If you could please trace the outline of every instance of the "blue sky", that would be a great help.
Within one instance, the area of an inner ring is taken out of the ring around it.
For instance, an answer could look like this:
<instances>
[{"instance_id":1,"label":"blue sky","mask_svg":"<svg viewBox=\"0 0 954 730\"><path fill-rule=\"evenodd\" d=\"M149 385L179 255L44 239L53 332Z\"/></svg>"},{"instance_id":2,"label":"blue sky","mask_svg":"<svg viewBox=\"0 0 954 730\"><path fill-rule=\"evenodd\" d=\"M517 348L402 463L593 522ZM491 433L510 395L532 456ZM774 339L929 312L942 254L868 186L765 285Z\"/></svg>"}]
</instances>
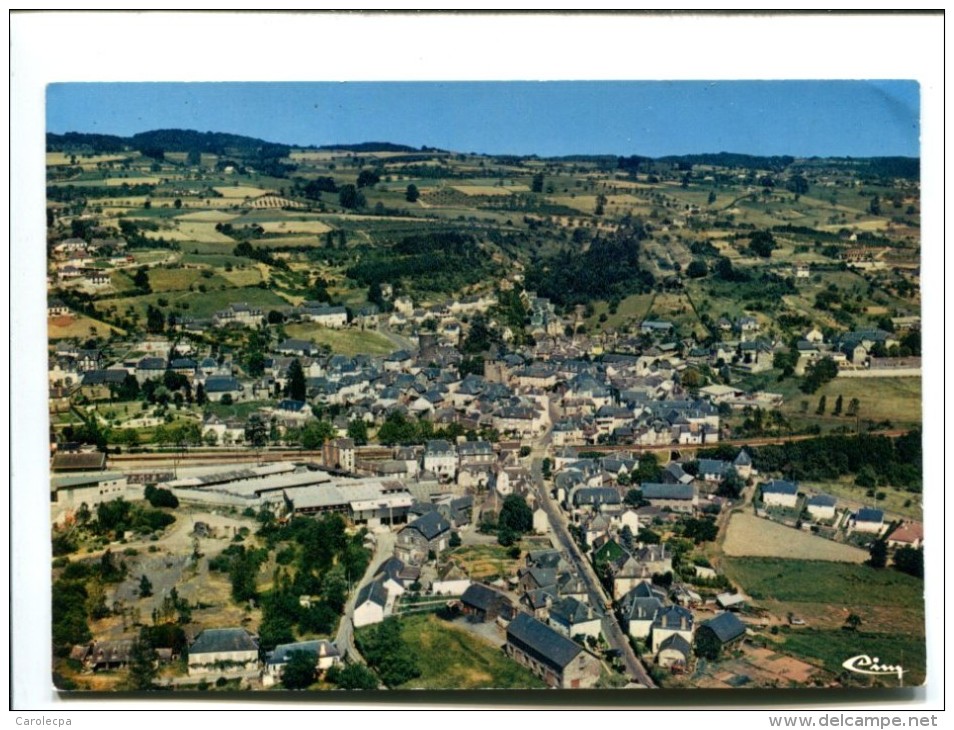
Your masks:
<instances>
[{"instance_id":1,"label":"blue sky","mask_svg":"<svg viewBox=\"0 0 954 730\"><path fill-rule=\"evenodd\" d=\"M573 154L638 154L652 156L724 151L763 155L842 156L919 155L919 86L913 81L826 81L521 82L163 83L89 83L53 84L47 88L47 130L59 133L71 131L126 135L159 128L181 128L249 135L270 141L301 145L386 141L416 146L428 145L463 152L531 154L550 156Z\"/></svg>"}]
</instances>

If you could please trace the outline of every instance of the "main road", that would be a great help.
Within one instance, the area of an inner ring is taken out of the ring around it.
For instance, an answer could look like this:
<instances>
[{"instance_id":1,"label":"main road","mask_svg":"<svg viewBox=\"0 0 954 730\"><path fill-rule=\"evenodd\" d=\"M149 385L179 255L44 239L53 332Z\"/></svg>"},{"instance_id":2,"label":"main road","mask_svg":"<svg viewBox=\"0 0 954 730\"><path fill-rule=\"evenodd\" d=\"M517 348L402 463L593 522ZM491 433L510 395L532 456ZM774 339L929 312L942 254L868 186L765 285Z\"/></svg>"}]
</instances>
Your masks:
<instances>
[{"instance_id":1,"label":"main road","mask_svg":"<svg viewBox=\"0 0 954 730\"><path fill-rule=\"evenodd\" d=\"M591 605L604 615L601 623L604 637L622 660L631 679L646 688L656 688L655 684L633 650L626 635L621 629L611 606L611 600L605 593L590 563L582 554L569 532L566 517L550 497L542 476L542 462L550 437L549 428L535 443L532 453L531 472L538 503L546 513L556 540L586 586Z\"/></svg>"}]
</instances>

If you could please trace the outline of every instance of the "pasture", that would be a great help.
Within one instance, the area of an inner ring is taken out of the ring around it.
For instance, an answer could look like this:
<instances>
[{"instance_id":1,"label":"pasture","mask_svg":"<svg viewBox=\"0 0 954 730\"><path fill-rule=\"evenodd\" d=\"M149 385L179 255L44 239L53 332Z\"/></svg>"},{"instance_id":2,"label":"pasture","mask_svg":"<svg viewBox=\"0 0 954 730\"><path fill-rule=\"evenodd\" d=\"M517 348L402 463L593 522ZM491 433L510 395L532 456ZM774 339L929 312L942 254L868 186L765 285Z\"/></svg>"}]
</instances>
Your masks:
<instances>
[{"instance_id":1,"label":"pasture","mask_svg":"<svg viewBox=\"0 0 954 730\"><path fill-rule=\"evenodd\" d=\"M317 235L323 234L333 229L332 227L320 220L306 220L284 219L280 220L264 221L259 224L265 230L266 234L286 234L301 233Z\"/></svg>"},{"instance_id":2,"label":"pasture","mask_svg":"<svg viewBox=\"0 0 954 730\"><path fill-rule=\"evenodd\" d=\"M240 200L259 197L268 194L274 193L275 191L256 187L239 185L233 186L215 186L213 189L225 198L232 200L236 199Z\"/></svg>"},{"instance_id":3,"label":"pasture","mask_svg":"<svg viewBox=\"0 0 954 730\"><path fill-rule=\"evenodd\" d=\"M731 516L722 548L726 556L735 557L749 556L806 560L861 563L868 559L868 552L858 548L838 543L758 517L750 513L736 513Z\"/></svg>"},{"instance_id":4,"label":"pasture","mask_svg":"<svg viewBox=\"0 0 954 730\"><path fill-rule=\"evenodd\" d=\"M846 417L844 413L852 399L857 398L859 402L858 417L861 421L871 420L877 422L889 419L895 427L920 426L922 415L922 390L921 377L880 377L850 378L838 377L824 385L812 395L799 393L783 405L782 409L786 416L797 418L800 423L810 424L837 423L854 427L855 419ZM831 412L839 395L843 403L842 417L831 416ZM819 416L814 414L821 396L826 397L826 414ZM807 400L809 404L807 413L802 413L802 402Z\"/></svg>"},{"instance_id":5,"label":"pasture","mask_svg":"<svg viewBox=\"0 0 954 730\"><path fill-rule=\"evenodd\" d=\"M392 352L398 348L382 334L372 330L361 330L352 328L340 329L333 329L312 323L295 323L284 326L289 337L307 340L319 345L326 345L335 353L352 356L357 354L384 355Z\"/></svg>"},{"instance_id":6,"label":"pasture","mask_svg":"<svg viewBox=\"0 0 954 730\"><path fill-rule=\"evenodd\" d=\"M62 339L83 339L91 336L102 337L108 337L113 330L121 335L125 335L127 331L83 315L75 316L69 315L64 317L48 318L47 323L48 338L50 341Z\"/></svg>"},{"instance_id":7,"label":"pasture","mask_svg":"<svg viewBox=\"0 0 954 730\"><path fill-rule=\"evenodd\" d=\"M790 611L804 618L811 627L839 629L851 612L862 618L862 630L898 634L924 635L924 581L891 569L875 569L865 565L819 561L751 557L727 558L722 559L722 567L727 577L753 599L754 603L783 618Z\"/></svg>"},{"instance_id":8,"label":"pasture","mask_svg":"<svg viewBox=\"0 0 954 730\"><path fill-rule=\"evenodd\" d=\"M144 235L151 239L163 239L168 241L235 244L234 239L215 230L215 223L207 221L184 220L178 219L174 228L162 228L156 231L146 231Z\"/></svg>"}]
</instances>

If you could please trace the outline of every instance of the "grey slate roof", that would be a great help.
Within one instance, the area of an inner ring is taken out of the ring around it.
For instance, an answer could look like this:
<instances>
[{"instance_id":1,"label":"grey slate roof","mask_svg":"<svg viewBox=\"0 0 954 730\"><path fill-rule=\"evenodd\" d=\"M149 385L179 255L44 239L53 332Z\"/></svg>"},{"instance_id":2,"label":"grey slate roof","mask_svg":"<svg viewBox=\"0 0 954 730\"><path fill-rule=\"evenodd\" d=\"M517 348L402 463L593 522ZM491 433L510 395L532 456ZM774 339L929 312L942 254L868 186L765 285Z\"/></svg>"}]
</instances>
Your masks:
<instances>
[{"instance_id":1,"label":"grey slate roof","mask_svg":"<svg viewBox=\"0 0 954 730\"><path fill-rule=\"evenodd\" d=\"M496 607L502 602L508 602L507 598L501 594L485 585L478 583L472 583L464 592L461 597L461 602L466 605L474 607L485 612L490 611Z\"/></svg>"},{"instance_id":2,"label":"grey slate roof","mask_svg":"<svg viewBox=\"0 0 954 730\"><path fill-rule=\"evenodd\" d=\"M360 589L357 595L355 606L358 607L370 601L377 604L383 608L387 604L388 593L381 578L379 578L369 583Z\"/></svg>"},{"instance_id":3,"label":"grey slate roof","mask_svg":"<svg viewBox=\"0 0 954 730\"><path fill-rule=\"evenodd\" d=\"M856 515L856 521L867 522L882 523L884 514L883 511L871 508L861 508Z\"/></svg>"},{"instance_id":4,"label":"grey slate roof","mask_svg":"<svg viewBox=\"0 0 954 730\"><path fill-rule=\"evenodd\" d=\"M266 663L270 665L286 664L289 661L292 653L297 652L305 652L312 655L317 659L320 651L324 648L324 656L340 656L340 653L333 643L326 640L312 640L280 645L268 654Z\"/></svg>"},{"instance_id":5,"label":"grey slate roof","mask_svg":"<svg viewBox=\"0 0 954 730\"><path fill-rule=\"evenodd\" d=\"M407 525L406 529L414 529L421 533L428 541L432 540L441 534L451 529L450 523L437 511L431 511Z\"/></svg>"},{"instance_id":6,"label":"grey slate roof","mask_svg":"<svg viewBox=\"0 0 954 730\"><path fill-rule=\"evenodd\" d=\"M521 613L508 625L506 641L541 662L560 672L583 651L581 647L531 616Z\"/></svg>"},{"instance_id":7,"label":"grey slate roof","mask_svg":"<svg viewBox=\"0 0 954 730\"><path fill-rule=\"evenodd\" d=\"M763 485L762 490L763 494L772 494L795 495L797 494L797 485L793 482L782 480L775 480Z\"/></svg>"},{"instance_id":8,"label":"grey slate roof","mask_svg":"<svg viewBox=\"0 0 954 730\"><path fill-rule=\"evenodd\" d=\"M677 605L672 605L658 610L653 622L653 626L658 628L678 630L686 630L691 631L693 624L693 616L691 612L685 608Z\"/></svg>"},{"instance_id":9,"label":"grey slate roof","mask_svg":"<svg viewBox=\"0 0 954 730\"><path fill-rule=\"evenodd\" d=\"M244 628L225 628L223 629L204 629L189 649L190 656L203 653L215 653L258 650L258 645Z\"/></svg>"},{"instance_id":10,"label":"grey slate roof","mask_svg":"<svg viewBox=\"0 0 954 730\"><path fill-rule=\"evenodd\" d=\"M735 614L730 612L724 612L711 619L704 622L700 625L700 629L703 627L710 629L723 644L727 643L745 634L746 629L745 626Z\"/></svg>"},{"instance_id":11,"label":"grey slate roof","mask_svg":"<svg viewBox=\"0 0 954 730\"><path fill-rule=\"evenodd\" d=\"M692 500L695 495L694 487L690 484L673 484L651 483L642 483L641 488L643 493L643 497L648 500L659 499L673 499Z\"/></svg>"},{"instance_id":12,"label":"grey slate roof","mask_svg":"<svg viewBox=\"0 0 954 730\"><path fill-rule=\"evenodd\" d=\"M672 634L662 641L659 648L660 652L669 649L674 649L684 656L688 658L691 650L691 646L685 638L679 634Z\"/></svg>"},{"instance_id":13,"label":"grey slate roof","mask_svg":"<svg viewBox=\"0 0 954 730\"><path fill-rule=\"evenodd\" d=\"M834 507L837 501L835 497L824 494L820 494L814 496L808 500L808 506L830 507Z\"/></svg>"}]
</instances>

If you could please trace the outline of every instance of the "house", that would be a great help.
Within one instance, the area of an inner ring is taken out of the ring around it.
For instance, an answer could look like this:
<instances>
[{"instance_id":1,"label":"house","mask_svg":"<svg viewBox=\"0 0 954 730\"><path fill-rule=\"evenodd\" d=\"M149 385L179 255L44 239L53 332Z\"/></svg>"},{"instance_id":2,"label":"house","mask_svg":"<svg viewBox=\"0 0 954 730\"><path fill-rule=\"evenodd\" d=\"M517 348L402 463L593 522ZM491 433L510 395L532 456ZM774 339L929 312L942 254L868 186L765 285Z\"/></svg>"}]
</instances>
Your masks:
<instances>
[{"instance_id":1,"label":"house","mask_svg":"<svg viewBox=\"0 0 954 730\"><path fill-rule=\"evenodd\" d=\"M533 513L533 531L535 534L542 535L549 533L551 527L548 515L542 507L538 507Z\"/></svg>"},{"instance_id":2,"label":"house","mask_svg":"<svg viewBox=\"0 0 954 730\"><path fill-rule=\"evenodd\" d=\"M409 565L421 565L428 560L431 553L438 555L448 547L451 533L451 524L437 511L433 511L422 516L405 526L398 534L395 546L395 556Z\"/></svg>"},{"instance_id":3,"label":"house","mask_svg":"<svg viewBox=\"0 0 954 730\"><path fill-rule=\"evenodd\" d=\"M655 617L659 609L665 605L665 594L659 589L646 582L641 582L623 596L619 604L619 611L627 632L632 638L643 639L649 637Z\"/></svg>"},{"instance_id":4,"label":"house","mask_svg":"<svg viewBox=\"0 0 954 730\"><path fill-rule=\"evenodd\" d=\"M333 328L342 328L346 326L348 322L348 316L346 307L342 306L332 306L317 302L306 302L302 305L301 312L301 319L305 321L317 323L323 326Z\"/></svg>"},{"instance_id":5,"label":"house","mask_svg":"<svg viewBox=\"0 0 954 730\"><path fill-rule=\"evenodd\" d=\"M783 480L774 480L762 485L762 500L765 506L777 506L789 508L795 508L797 504L798 490L796 483Z\"/></svg>"},{"instance_id":6,"label":"house","mask_svg":"<svg viewBox=\"0 0 954 730\"><path fill-rule=\"evenodd\" d=\"M251 306L246 303L231 303L228 308L214 314L212 320L213 327L240 326L257 326L265 323L265 312L260 308Z\"/></svg>"},{"instance_id":7,"label":"house","mask_svg":"<svg viewBox=\"0 0 954 730\"><path fill-rule=\"evenodd\" d=\"M457 449L458 453L460 466L462 467L466 465L493 464L497 458L492 446L489 442L483 441L468 441L459 444Z\"/></svg>"},{"instance_id":8,"label":"house","mask_svg":"<svg viewBox=\"0 0 954 730\"><path fill-rule=\"evenodd\" d=\"M666 507L675 512L691 513L698 504L698 494L694 484L667 484L646 482L641 484L644 499L649 501L650 505L661 509Z\"/></svg>"},{"instance_id":9,"label":"house","mask_svg":"<svg viewBox=\"0 0 954 730\"><path fill-rule=\"evenodd\" d=\"M446 440L439 439L427 441L423 459L423 471L429 471L446 480L453 479L458 463L458 457L456 449Z\"/></svg>"},{"instance_id":10,"label":"house","mask_svg":"<svg viewBox=\"0 0 954 730\"><path fill-rule=\"evenodd\" d=\"M566 637L573 637L580 635L591 636L597 639L601 632L601 617L596 615L589 606L573 597L564 597L553 602L549 609L548 624Z\"/></svg>"},{"instance_id":11,"label":"house","mask_svg":"<svg viewBox=\"0 0 954 730\"><path fill-rule=\"evenodd\" d=\"M707 482L718 483L723 481L730 467L729 463L721 460L707 459L698 459L698 476Z\"/></svg>"},{"instance_id":12,"label":"house","mask_svg":"<svg viewBox=\"0 0 954 730\"><path fill-rule=\"evenodd\" d=\"M835 508L837 501L835 497L823 494L819 494L811 497L808 501L806 507L809 514L815 520L828 520L835 518Z\"/></svg>"},{"instance_id":13,"label":"house","mask_svg":"<svg viewBox=\"0 0 954 730\"><path fill-rule=\"evenodd\" d=\"M214 402L220 402L227 397L234 401L240 399L244 391L244 387L238 380L233 377L227 376L211 376L206 379L203 385L204 391L209 401Z\"/></svg>"},{"instance_id":14,"label":"house","mask_svg":"<svg viewBox=\"0 0 954 730\"><path fill-rule=\"evenodd\" d=\"M697 640L701 643L717 643L720 649L735 643L743 639L746 633L746 627L734 613L724 612L715 617L701 623L697 631Z\"/></svg>"},{"instance_id":15,"label":"house","mask_svg":"<svg viewBox=\"0 0 954 730\"><path fill-rule=\"evenodd\" d=\"M507 627L507 642L504 648L505 653L520 664L528 668L551 687L565 689L592 688L599 679L601 668L600 660L577 644L541 622L525 614L519 614Z\"/></svg>"},{"instance_id":16,"label":"house","mask_svg":"<svg viewBox=\"0 0 954 730\"><path fill-rule=\"evenodd\" d=\"M325 640L312 640L279 645L266 656L265 669L262 678L263 686L269 687L281 681L282 672L293 654L297 652L305 653L313 657L316 668L320 673L341 662L341 655L337 648L332 642Z\"/></svg>"},{"instance_id":17,"label":"house","mask_svg":"<svg viewBox=\"0 0 954 730\"><path fill-rule=\"evenodd\" d=\"M136 363L135 370L135 377L140 384L152 379L160 379L164 377L167 365L165 359L158 357L144 357Z\"/></svg>"},{"instance_id":18,"label":"house","mask_svg":"<svg viewBox=\"0 0 954 730\"><path fill-rule=\"evenodd\" d=\"M745 605L745 598L741 593L724 592L716 595L716 604L721 608L725 610L739 610Z\"/></svg>"},{"instance_id":19,"label":"house","mask_svg":"<svg viewBox=\"0 0 954 730\"><path fill-rule=\"evenodd\" d=\"M404 563L396 557L391 557L380 565L374 574L374 580L382 583L389 596L395 596L402 595L405 591L407 586L419 576L420 572L416 568L413 572L413 578Z\"/></svg>"},{"instance_id":20,"label":"house","mask_svg":"<svg viewBox=\"0 0 954 730\"><path fill-rule=\"evenodd\" d=\"M906 547L915 548L920 548L924 542L923 524L919 522L905 522L891 532L887 539L887 543L888 547L894 549Z\"/></svg>"},{"instance_id":21,"label":"house","mask_svg":"<svg viewBox=\"0 0 954 730\"><path fill-rule=\"evenodd\" d=\"M666 321L662 321L644 320L640 326L640 331L645 334L660 333L667 334L673 331L673 323Z\"/></svg>"},{"instance_id":22,"label":"house","mask_svg":"<svg viewBox=\"0 0 954 730\"><path fill-rule=\"evenodd\" d=\"M515 614L515 609L509 598L505 595L486 585L479 583L472 583L463 593L460 600L462 612L476 621L494 621L499 617L505 620L511 620Z\"/></svg>"},{"instance_id":23,"label":"house","mask_svg":"<svg viewBox=\"0 0 954 730\"><path fill-rule=\"evenodd\" d=\"M259 646L246 630L241 628L225 628L221 629L204 629L188 649L188 672L189 676L214 673L222 673L226 668L244 671L254 670L258 666L259 656Z\"/></svg>"},{"instance_id":24,"label":"house","mask_svg":"<svg viewBox=\"0 0 954 730\"><path fill-rule=\"evenodd\" d=\"M743 479L749 479L753 473L753 463L750 455L743 448L733 462L733 466L738 474Z\"/></svg>"},{"instance_id":25,"label":"house","mask_svg":"<svg viewBox=\"0 0 954 730\"><path fill-rule=\"evenodd\" d=\"M671 605L658 609L653 621L651 629L651 648L654 655L658 654L664 641L671 636L678 635L691 645L693 640L694 620L692 613L687 609L678 605Z\"/></svg>"},{"instance_id":26,"label":"house","mask_svg":"<svg viewBox=\"0 0 954 730\"><path fill-rule=\"evenodd\" d=\"M881 533L884 528L884 514L882 510L870 508L861 508L856 514L854 518L854 530L861 532L872 533L877 535Z\"/></svg>"},{"instance_id":27,"label":"house","mask_svg":"<svg viewBox=\"0 0 954 730\"><path fill-rule=\"evenodd\" d=\"M464 569L456 563L452 561L442 566L438 569L437 578L431 585L431 592L435 595L461 595L471 586L472 582Z\"/></svg>"},{"instance_id":28,"label":"house","mask_svg":"<svg viewBox=\"0 0 954 730\"><path fill-rule=\"evenodd\" d=\"M95 671L118 669L128 665L135 640L129 639L111 641L100 641L93 644L85 659L86 666Z\"/></svg>"},{"instance_id":29,"label":"house","mask_svg":"<svg viewBox=\"0 0 954 730\"><path fill-rule=\"evenodd\" d=\"M363 586L358 592L355 603L355 608L353 614L353 626L357 628L368 625L383 622L385 615L385 610L388 603L389 595L382 579L378 578Z\"/></svg>"},{"instance_id":30,"label":"house","mask_svg":"<svg viewBox=\"0 0 954 730\"><path fill-rule=\"evenodd\" d=\"M327 441L322 446L322 462L324 466L349 472L355 472L355 443L353 439L349 438L339 438Z\"/></svg>"}]
</instances>

